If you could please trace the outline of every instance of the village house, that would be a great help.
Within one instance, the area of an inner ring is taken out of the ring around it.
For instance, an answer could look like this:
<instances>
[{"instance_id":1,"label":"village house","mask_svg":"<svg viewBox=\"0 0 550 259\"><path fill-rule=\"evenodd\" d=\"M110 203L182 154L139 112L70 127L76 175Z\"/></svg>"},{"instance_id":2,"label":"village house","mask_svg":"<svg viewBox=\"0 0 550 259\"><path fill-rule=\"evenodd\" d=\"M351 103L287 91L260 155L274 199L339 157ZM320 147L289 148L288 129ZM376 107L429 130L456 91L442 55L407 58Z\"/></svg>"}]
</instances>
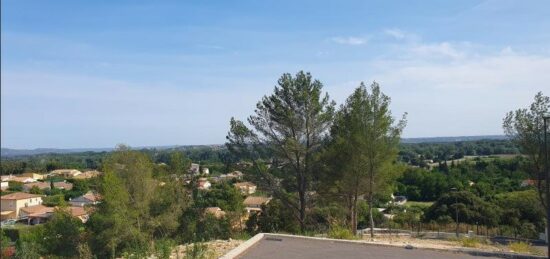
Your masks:
<instances>
[{"instance_id":1,"label":"village house","mask_svg":"<svg viewBox=\"0 0 550 259\"><path fill-rule=\"evenodd\" d=\"M4 191L8 189L9 187L9 182L5 181L1 181L3 182L0 182L0 190Z\"/></svg>"},{"instance_id":2,"label":"village house","mask_svg":"<svg viewBox=\"0 0 550 259\"><path fill-rule=\"evenodd\" d=\"M209 169L207 168L203 168L202 170L202 174L207 175L209 175Z\"/></svg>"},{"instance_id":3,"label":"village house","mask_svg":"<svg viewBox=\"0 0 550 259\"><path fill-rule=\"evenodd\" d=\"M227 174L223 174L219 176L219 179L220 181L225 180L230 181L228 180L236 179L238 180L242 178L243 174L243 173L239 171L235 171Z\"/></svg>"},{"instance_id":4,"label":"village house","mask_svg":"<svg viewBox=\"0 0 550 259\"><path fill-rule=\"evenodd\" d=\"M234 184L235 187L240 190L240 192L244 195L249 195L255 193L256 191L257 186L254 184L250 182L240 182Z\"/></svg>"},{"instance_id":5,"label":"village house","mask_svg":"<svg viewBox=\"0 0 550 259\"><path fill-rule=\"evenodd\" d=\"M536 186L538 184L538 180L530 179L526 179L521 182L520 187Z\"/></svg>"},{"instance_id":6,"label":"village house","mask_svg":"<svg viewBox=\"0 0 550 259\"><path fill-rule=\"evenodd\" d=\"M226 213L221 208L217 207L208 207L205 209L205 213L213 215L215 218L219 219L224 217Z\"/></svg>"},{"instance_id":7,"label":"village house","mask_svg":"<svg viewBox=\"0 0 550 259\"><path fill-rule=\"evenodd\" d=\"M243 202L245 206L247 213L249 214L252 212L261 212L261 206L269 203L271 199L270 197L254 196L248 196Z\"/></svg>"},{"instance_id":8,"label":"village house","mask_svg":"<svg viewBox=\"0 0 550 259\"><path fill-rule=\"evenodd\" d=\"M27 177L31 178L35 180L41 180L45 179L45 176L42 174L35 173L29 172L25 173L24 173L19 176L22 177Z\"/></svg>"},{"instance_id":9,"label":"village house","mask_svg":"<svg viewBox=\"0 0 550 259\"><path fill-rule=\"evenodd\" d=\"M28 207L24 207L20 209L20 218L26 218L27 220L27 224L32 225L44 223L46 221L52 216L55 209L55 208L51 207L47 207L43 205L39 204L41 205L30 206Z\"/></svg>"},{"instance_id":10,"label":"village house","mask_svg":"<svg viewBox=\"0 0 550 259\"><path fill-rule=\"evenodd\" d=\"M85 194L81 196L69 200L69 204L72 206L82 207L84 206L95 205L99 203L102 198L99 194L96 194L90 191Z\"/></svg>"},{"instance_id":11,"label":"village house","mask_svg":"<svg viewBox=\"0 0 550 259\"><path fill-rule=\"evenodd\" d=\"M200 178L197 183L198 189L205 190L209 189L211 187L211 183L205 178Z\"/></svg>"},{"instance_id":12,"label":"village house","mask_svg":"<svg viewBox=\"0 0 550 259\"><path fill-rule=\"evenodd\" d=\"M74 169L58 169L50 172L50 175L53 176L58 176L68 178L72 178L81 174L82 174L82 172L78 170Z\"/></svg>"},{"instance_id":13,"label":"village house","mask_svg":"<svg viewBox=\"0 0 550 259\"><path fill-rule=\"evenodd\" d=\"M14 182L27 183L36 182L36 180L30 177L22 176L7 175L3 175L2 177L1 175L1 181L6 182Z\"/></svg>"},{"instance_id":14,"label":"village house","mask_svg":"<svg viewBox=\"0 0 550 259\"><path fill-rule=\"evenodd\" d=\"M393 193L392 196L391 195L394 204L400 205L404 205L407 201L407 197L405 196L393 196Z\"/></svg>"},{"instance_id":15,"label":"village house","mask_svg":"<svg viewBox=\"0 0 550 259\"><path fill-rule=\"evenodd\" d=\"M34 183L28 183L23 185L23 191L28 192L35 186L41 190L47 190L51 189L51 183L49 182L36 182ZM54 182L53 184L55 189L70 190L73 188L73 184L65 181L61 182Z\"/></svg>"},{"instance_id":16,"label":"village house","mask_svg":"<svg viewBox=\"0 0 550 259\"><path fill-rule=\"evenodd\" d=\"M0 197L1 202L0 205L1 209L0 216L1 214L0 220L11 219L19 219L21 216L21 209L36 206L42 204L42 196L40 195L31 194L20 192L8 194ZM23 215L27 212L23 211Z\"/></svg>"},{"instance_id":17,"label":"village house","mask_svg":"<svg viewBox=\"0 0 550 259\"><path fill-rule=\"evenodd\" d=\"M79 206L70 206L72 207L68 207L69 211L69 212L72 216L77 218L81 220L83 224L87 222L89 218L89 214L85 207Z\"/></svg>"},{"instance_id":18,"label":"village house","mask_svg":"<svg viewBox=\"0 0 550 259\"><path fill-rule=\"evenodd\" d=\"M200 168L200 165L195 163L191 163L191 165L188 171L189 171L190 174L194 175L198 175L200 171L199 172Z\"/></svg>"},{"instance_id":19,"label":"village house","mask_svg":"<svg viewBox=\"0 0 550 259\"><path fill-rule=\"evenodd\" d=\"M89 170L91 171L86 171L80 174L78 174L72 177L74 179L81 180L88 179L100 176L103 173L95 170Z\"/></svg>"}]
</instances>

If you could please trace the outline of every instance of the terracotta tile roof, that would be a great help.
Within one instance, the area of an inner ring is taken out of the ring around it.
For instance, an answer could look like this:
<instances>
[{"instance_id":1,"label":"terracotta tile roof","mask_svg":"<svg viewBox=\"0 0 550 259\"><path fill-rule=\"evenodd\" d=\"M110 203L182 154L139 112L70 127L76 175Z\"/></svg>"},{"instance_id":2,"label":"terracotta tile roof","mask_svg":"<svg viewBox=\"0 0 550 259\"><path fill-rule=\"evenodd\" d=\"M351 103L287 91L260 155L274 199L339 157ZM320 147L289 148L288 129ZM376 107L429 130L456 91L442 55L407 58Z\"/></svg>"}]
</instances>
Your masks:
<instances>
[{"instance_id":1,"label":"terracotta tile roof","mask_svg":"<svg viewBox=\"0 0 550 259\"><path fill-rule=\"evenodd\" d=\"M84 215L86 215L89 213L82 207L74 206L70 206L72 207L69 207L69 211L72 216L76 217Z\"/></svg>"},{"instance_id":2,"label":"terracotta tile roof","mask_svg":"<svg viewBox=\"0 0 550 259\"><path fill-rule=\"evenodd\" d=\"M44 182L36 182L32 183L28 183L24 184L24 186L30 189L35 186L39 188L39 189L43 189L50 188L50 183Z\"/></svg>"},{"instance_id":3,"label":"terracotta tile roof","mask_svg":"<svg viewBox=\"0 0 550 259\"><path fill-rule=\"evenodd\" d=\"M52 213L53 212L55 208L51 207L47 207L43 205L36 205L34 206L24 207L20 209L22 211L30 215L37 215L41 214Z\"/></svg>"},{"instance_id":4,"label":"terracotta tile roof","mask_svg":"<svg viewBox=\"0 0 550 259\"><path fill-rule=\"evenodd\" d=\"M256 187L256 185L250 182L238 182L240 183L235 183L234 186L239 188L242 187Z\"/></svg>"},{"instance_id":5,"label":"terracotta tile roof","mask_svg":"<svg viewBox=\"0 0 550 259\"><path fill-rule=\"evenodd\" d=\"M243 202L245 206L260 206L263 204L267 203L272 199L269 197L253 196L249 196Z\"/></svg>"},{"instance_id":6,"label":"terracotta tile roof","mask_svg":"<svg viewBox=\"0 0 550 259\"><path fill-rule=\"evenodd\" d=\"M2 201L3 200L17 200L33 198L38 197L42 197L42 195L31 194L27 193L19 192L15 192L17 193L13 193L5 195L0 197Z\"/></svg>"},{"instance_id":7,"label":"terracotta tile roof","mask_svg":"<svg viewBox=\"0 0 550 259\"><path fill-rule=\"evenodd\" d=\"M49 189L51 186L52 185L48 182L37 182L33 183L30 183L24 184L24 186L30 189L34 186L36 186L40 189ZM61 189L70 190L73 188L73 184L72 183L64 182L54 182L54 187L57 188Z\"/></svg>"},{"instance_id":8,"label":"terracotta tile roof","mask_svg":"<svg viewBox=\"0 0 550 259\"><path fill-rule=\"evenodd\" d=\"M98 201L102 199L101 195L97 194L94 194L93 192L89 192L85 194L82 197L94 202L97 201Z\"/></svg>"}]
</instances>

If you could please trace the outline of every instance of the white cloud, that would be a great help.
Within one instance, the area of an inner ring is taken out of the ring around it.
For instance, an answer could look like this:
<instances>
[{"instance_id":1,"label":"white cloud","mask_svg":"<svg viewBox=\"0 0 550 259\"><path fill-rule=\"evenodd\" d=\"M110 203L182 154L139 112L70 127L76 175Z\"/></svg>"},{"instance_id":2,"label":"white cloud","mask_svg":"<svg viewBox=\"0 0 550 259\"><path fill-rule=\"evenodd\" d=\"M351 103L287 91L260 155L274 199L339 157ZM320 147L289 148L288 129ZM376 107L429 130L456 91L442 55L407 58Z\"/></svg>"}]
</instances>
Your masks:
<instances>
[{"instance_id":1,"label":"white cloud","mask_svg":"<svg viewBox=\"0 0 550 259\"><path fill-rule=\"evenodd\" d=\"M406 37L406 33L399 29L386 29L384 32L385 34L390 36L396 39L402 39Z\"/></svg>"},{"instance_id":2,"label":"white cloud","mask_svg":"<svg viewBox=\"0 0 550 259\"><path fill-rule=\"evenodd\" d=\"M348 45L353 45L355 46L367 44L368 40L366 37L355 37L349 36L351 37L335 37L331 38L332 41L339 44Z\"/></svg>"},{"instance_id":3,"label":"white cloud","mask_svg":"<svg viewBox=\"0 0 550 259\"><path fill-rule=\"evenodd\" d=\"M459 59L465 57L467 50L460 50L452 44L448 42L440 42L442 43L426 44L422 44L412 47L410 50L413 54L426 57L427 58L432 58L443 57L455 59Z\"/></svg>"}]
</instances>

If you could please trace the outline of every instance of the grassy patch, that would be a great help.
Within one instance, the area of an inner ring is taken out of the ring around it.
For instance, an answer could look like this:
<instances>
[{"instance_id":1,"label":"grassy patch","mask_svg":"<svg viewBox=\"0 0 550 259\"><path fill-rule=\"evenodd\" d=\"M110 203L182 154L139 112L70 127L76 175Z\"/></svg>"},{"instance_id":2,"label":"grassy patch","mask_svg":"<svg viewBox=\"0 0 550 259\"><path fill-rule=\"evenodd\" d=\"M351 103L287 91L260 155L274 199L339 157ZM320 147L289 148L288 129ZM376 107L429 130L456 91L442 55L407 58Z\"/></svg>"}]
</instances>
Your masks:
<instances>
[{"instance_id":1,"label":"grassy patch","mask_svg":"<svg viewBox=\"0 0 550 259\"><path fill-rule=\"evenodd\" d=\"M513 242L509 244L507 246L510 251L518 253L529 254L540 255L544 255L543 251L537 249L530 244L526 242L520 242Z\"/></svg>"},{"instance_id":2,"label":"grassy patch","mask_svg":"<svg viewBox=\"0 0 550 259\"><path fill-rule=\"evenodd\" d=\"M403 205L406 207L413 207L426 208L431 206L434 202L432 201L427 202L415 201L409 201Z\"/></svg>"},{"instance_id":3,"label":"grassy patch","mask_svg":"<svg viewBox=\"0 0 550 259\"><path fill-rule=\"evenodd\" d=\"M465 238L458 238L460 239L454 238L449 239L449 240L457 242L460 246L465 247L474 248L478 248L482 246L483 245L489 245L490 243L491 242L485 239L475 238L469 238L463 237Z\"/></svg>"}]
</instances>

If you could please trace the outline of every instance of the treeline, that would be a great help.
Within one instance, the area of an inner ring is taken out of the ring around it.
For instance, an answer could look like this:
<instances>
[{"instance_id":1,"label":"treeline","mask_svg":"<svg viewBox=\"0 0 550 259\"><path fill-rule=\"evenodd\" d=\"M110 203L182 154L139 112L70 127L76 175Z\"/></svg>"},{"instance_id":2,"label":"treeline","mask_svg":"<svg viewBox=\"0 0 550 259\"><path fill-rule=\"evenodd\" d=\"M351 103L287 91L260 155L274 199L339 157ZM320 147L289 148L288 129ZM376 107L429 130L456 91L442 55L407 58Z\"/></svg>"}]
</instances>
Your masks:
<instances>
[{"instance_id":1,"label":"treeline","mask_svg":"<svg viewBox=\"0 0 550 259\"><path fill-rule=\"evenodd\" d=\"M525 170L527 163L526 159L520 156L510 159L476 159L459 162L450 163L451 165L442 164L432 170L411 167L407 169L401 177L397 179L396 187L396 192L400 195L407 196L409 200L418 201L434 201L447 192L452 188L457 188L463 190L467 190L483 198L491 198L498 194L520 190L522 181L528 179L529 177Z\"/></svg>"},{"instance_id":2,"label":"treeline","mask_svg":"<svg viewBox=\"0 0 550 259\"><path fill-rule=\"evenodd\" d=\"M454 160L464 158L464 156L484 156L506 154L520 154L517 147L511 140L480 140L474 141L439 143L403 143L399 145L399 160L415 166L428 167L428 163ZM52 170L64 168L85 169L101 169L103 160L111 152L84 152L80 153L60 154L44 154L1 158L0 171L1 175L18 174L30 171L35 172L47 172ZM208 165L217 171L224 172L239 159L232 155L225 146L197 146L195 147L160 149L141 149L140 151L147 154L154 163L168 163L172 153L181 152L190 160ZM265 154L266 158L272 154Z\"/></svg>"},{"instance_id":3,"label":"treeline","mask_svg":"<svg viewBox=\"0 0 550 259\"><path fill-rule=\"evenodd\" d=\"M44 154L27 156L7 157L1 158L0 171L0 175L19 174L26 172L40 172L45 173L57 169L69 168L82 170L87 169L101 169L105 158L113 152L83 152L81 153L59 154ZM235 158L231 156L225 147L198 146L196 147L176 148L164 149L145 149L137 150L147 155L153 163L170 163L171 156L175 153L181 153L190 161L198 162L205 165L213 166L213 169L217 171L223 171L236 162Z\"/></svg>"},{"instance_id":4,"label":"treeline","mask_svg":"<svg viewBox=\"0 0 550 259\"><path fill-rule=\"evenodd\" d=\"M400 150L399 154L401 161L417 166L426 167L428 163L429 163L461 159L467 156L484 156L506 154L519 154L519 149L515 143L510 140L505 139L503 140L489 140L467 141L444 143L402 143L400 146Z\"/></svg>"}]
</instances>

